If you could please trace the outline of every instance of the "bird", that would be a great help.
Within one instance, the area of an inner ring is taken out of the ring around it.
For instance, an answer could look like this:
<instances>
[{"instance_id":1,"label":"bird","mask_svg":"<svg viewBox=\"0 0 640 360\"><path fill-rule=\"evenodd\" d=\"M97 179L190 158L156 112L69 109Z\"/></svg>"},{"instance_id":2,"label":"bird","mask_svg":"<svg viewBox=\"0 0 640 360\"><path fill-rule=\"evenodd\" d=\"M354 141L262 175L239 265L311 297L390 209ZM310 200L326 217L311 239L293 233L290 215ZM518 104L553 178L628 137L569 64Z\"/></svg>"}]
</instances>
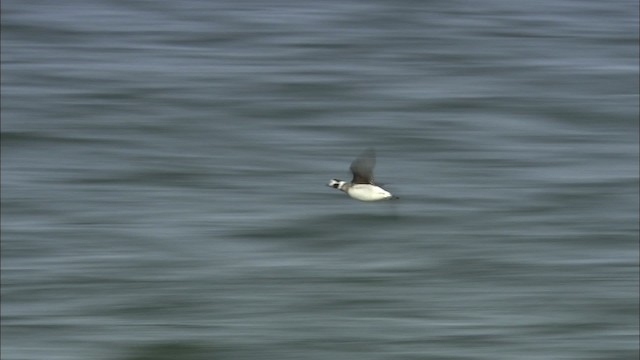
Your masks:
<instances>
[{"instance_id":1,"label":"bird","mask_svg":"<svg viewBox=\"0 0 640 360\"><path fill-rule=\"evenodd\" d=\"M373 174L373 170L376 160L376 154L374 148L368 148L361 153L351 164L350 169L353 174L352 182L348 182L337 179L331 179L327 185L347 193L351 198L362 201L375 201L395 199L399 198L374 183Z\"/></svg>"}]
</instances>

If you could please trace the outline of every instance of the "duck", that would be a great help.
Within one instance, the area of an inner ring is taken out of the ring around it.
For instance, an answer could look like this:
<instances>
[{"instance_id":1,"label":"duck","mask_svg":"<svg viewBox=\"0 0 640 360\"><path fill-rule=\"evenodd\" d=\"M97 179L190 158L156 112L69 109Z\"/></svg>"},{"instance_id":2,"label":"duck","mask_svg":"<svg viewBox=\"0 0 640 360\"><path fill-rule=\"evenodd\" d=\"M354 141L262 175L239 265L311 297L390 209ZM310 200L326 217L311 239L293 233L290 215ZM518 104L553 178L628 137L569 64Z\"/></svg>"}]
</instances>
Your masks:
<instances>
[{"instance_id":1,"label":"duck","mask_svg":"<svg viewBox=\"0 0 640 360\"><path fill-rule=\"evenodd\" d=\"M350 169L353 175L351 182L347 182L339 179L331 179L327 185L344 192L352 198L357 200L370 202L375 201L398 199L398 197L374 183L373 175L373 171L376 161L376 154L374 148L368 148L361 153L351 164Z\"/></svg>"}]
</instances>

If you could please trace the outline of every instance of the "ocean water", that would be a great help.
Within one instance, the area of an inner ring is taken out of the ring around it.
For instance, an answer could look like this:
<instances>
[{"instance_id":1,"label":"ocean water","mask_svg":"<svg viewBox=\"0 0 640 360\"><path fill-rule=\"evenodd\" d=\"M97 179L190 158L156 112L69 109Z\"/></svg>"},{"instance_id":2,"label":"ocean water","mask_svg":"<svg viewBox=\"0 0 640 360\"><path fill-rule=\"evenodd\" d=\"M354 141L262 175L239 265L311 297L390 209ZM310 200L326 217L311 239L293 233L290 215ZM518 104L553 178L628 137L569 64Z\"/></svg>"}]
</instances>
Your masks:
<instances>
[{"instance_id":1,"label":"ocean water","mask_svg":"<svg viewBox=\"0 0 640 360\"><path fill-rule=\"evenodd\" d=\"M6 360L57 359L141 360L146 359L509 359L638 359L639 355L639 125L638 4L634 1L549 0L537 1L204 1L31 0L2 2L1 357ZM376 180L401 198L394 202L362 203L324 185L333 177L350 180L349 163L367 146L377 148Z\"/></svg>"}]
</instances>

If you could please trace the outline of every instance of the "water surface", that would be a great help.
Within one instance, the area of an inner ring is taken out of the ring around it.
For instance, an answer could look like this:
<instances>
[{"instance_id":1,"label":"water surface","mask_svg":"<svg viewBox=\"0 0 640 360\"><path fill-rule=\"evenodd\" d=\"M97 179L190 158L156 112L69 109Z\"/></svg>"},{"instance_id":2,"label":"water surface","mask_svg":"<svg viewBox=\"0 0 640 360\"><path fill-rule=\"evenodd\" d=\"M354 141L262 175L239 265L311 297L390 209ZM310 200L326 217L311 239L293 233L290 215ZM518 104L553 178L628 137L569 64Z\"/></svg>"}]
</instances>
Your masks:
<instances>
[{"instance_id":1,"label":"water surface","mask_svg":"<svg viewBox=\"0 0 640 360\"><path fill-rule=\"evenodd\" d=\"M2 28L2 359L477 359L638 359L638 6L634 1L436 1L244 2L191 0L175 2L63 1L4 2ZM378 151L376 179L402 198L396 202L360 203L324 185L331 178L349 179L348 165L361 150L372 145Z\"/></svg>"}]
</instances>

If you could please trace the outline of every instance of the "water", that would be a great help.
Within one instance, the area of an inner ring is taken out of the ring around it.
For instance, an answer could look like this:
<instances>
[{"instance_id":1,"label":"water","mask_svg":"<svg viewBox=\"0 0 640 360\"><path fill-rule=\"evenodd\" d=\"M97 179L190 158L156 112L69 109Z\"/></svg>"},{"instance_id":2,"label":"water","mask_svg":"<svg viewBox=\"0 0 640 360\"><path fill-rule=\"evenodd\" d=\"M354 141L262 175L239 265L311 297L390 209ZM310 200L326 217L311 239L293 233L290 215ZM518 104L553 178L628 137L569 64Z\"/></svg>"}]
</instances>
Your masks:
<instances>
[{"instance_id":1,"label":"water","mask_svg":"<svg viewBox=\"0 0 640 360\"><path fill-rule=\"evenodd\" d=\"M638 7L634 1L435 1L245 2L189 0L180 2L36 1L3 3L2 41L2 359L22 359L638 359L638 185ZM372 145L378 150L377 180L402 198L394 203L360 203L324 185L333 177L349 179L348 165L361 150Z\"/></svg>"}]
</instances>

